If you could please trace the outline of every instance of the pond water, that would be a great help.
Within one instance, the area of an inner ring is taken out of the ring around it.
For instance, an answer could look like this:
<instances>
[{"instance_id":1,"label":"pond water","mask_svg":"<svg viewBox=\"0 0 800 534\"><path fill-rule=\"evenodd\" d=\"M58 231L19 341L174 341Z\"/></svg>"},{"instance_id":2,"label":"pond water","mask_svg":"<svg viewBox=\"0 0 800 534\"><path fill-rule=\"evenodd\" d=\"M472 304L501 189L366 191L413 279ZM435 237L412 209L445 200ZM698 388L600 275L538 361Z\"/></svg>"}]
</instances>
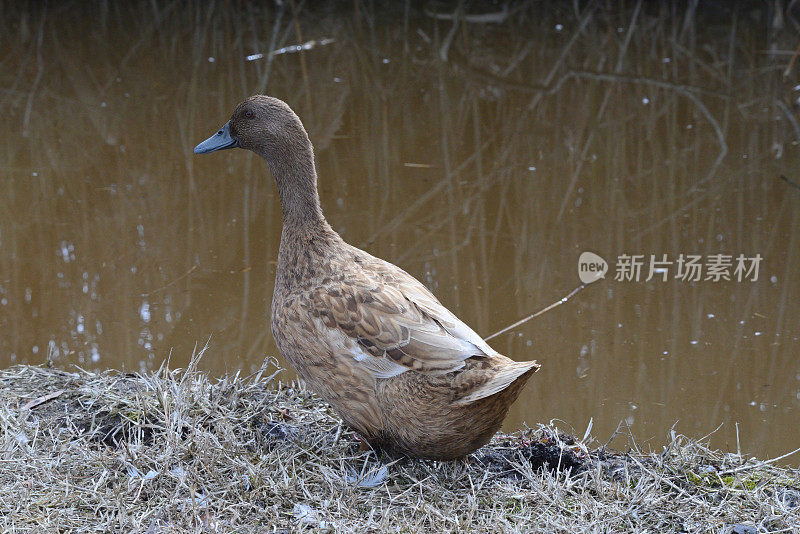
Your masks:
<instances>
[{"instance_id":1,"label":"pond water","mask_svg":"<svg viewBox=\"0 0 800 534\"><path fill-rule=\"evenodd\" d=\"M277 193L263 161L240 149L195 157L191 148L223 124L238 101L260 91L286 100L303 119L316 150L323 208L331 224L347 241L404 268L431 288L442 302L480 333L487 336L564 297L580 284L577 259L587 250L608 261L608 273L569 301L491 341L493 347L517 360L539 359L542 366L510 413L505 430L558 419L581 436L591 420L598 441L608 440L622 421L642 447L659 447L674 430L697 438L712 432L711 445L766 458L800 447L800 175L796 35L755 2L735 11L690 11L664 2L623 9L532 3L503 12L487 3L436 12L395 2L382 7L356 1L338 12L327 5L284 2L283 7L223 3L73 2L41 7L6 5L0 26L0 366L51 361L59 367L154 369L169 357L171 367L184 366L195 349L209 345L201 366L213 373L256 370L266 358L277 354L267 322L281 225ZM687 270L692 255L701 271Z\"/></svg>"}]
</instances>

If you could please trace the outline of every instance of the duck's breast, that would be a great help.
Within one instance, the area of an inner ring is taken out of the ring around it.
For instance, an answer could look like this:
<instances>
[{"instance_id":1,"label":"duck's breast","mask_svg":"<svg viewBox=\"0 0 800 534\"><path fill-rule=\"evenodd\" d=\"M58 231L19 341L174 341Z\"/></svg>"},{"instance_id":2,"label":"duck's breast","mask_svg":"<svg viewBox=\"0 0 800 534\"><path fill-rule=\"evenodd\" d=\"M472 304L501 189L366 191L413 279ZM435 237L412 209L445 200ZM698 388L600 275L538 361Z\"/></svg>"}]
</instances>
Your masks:
<instances>
[{"instance_id":1,"label":"duck's breast","mask_svg":"<svg viewBox=\"0 0 800 534\"><path fill-rule=\"evenodd\" d=\"M376 399L376 375L362 363L368 356L357 343L340 331L327 327L322 319L311 314L304 314L291 304L291 299L273 298L271 323L276 344L281 355L305 382L310 390L319 395L334 408L345 421L367 437L374 435L383 427L383 418Z\"/></svg>"}]
</instances>

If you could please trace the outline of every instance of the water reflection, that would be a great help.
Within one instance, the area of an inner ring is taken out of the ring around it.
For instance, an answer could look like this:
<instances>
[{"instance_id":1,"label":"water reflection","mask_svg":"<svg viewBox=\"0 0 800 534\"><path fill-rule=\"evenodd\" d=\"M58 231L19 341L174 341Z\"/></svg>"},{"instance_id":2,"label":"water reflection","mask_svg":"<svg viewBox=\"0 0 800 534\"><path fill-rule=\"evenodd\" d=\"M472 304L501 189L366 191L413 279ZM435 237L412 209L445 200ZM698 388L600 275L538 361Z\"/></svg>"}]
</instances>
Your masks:
<instances>
[{"instance_id":1,"label":"water reflection","mask_svg":"<svg viewBox=\"0 0 800 534\"><path fill-rule=\"evenodd\" d=\"M765 455L797 447L800 414L799 193L796 68L783 79L795 38L788 30L764 32L766 9L686 15L675 7L651 4L629 10L531 5L493 23L448 17L391 4L379 9L316 7L293 13L290 6L191 4L184 10L160 3L73 3L29 8L8 5L0 38L2 130L0 189L0 365L51 360L61 366L152 368L168 357L179 366L199 347L210 345L204 364L212 372L254 368L276 351L266 325L281 223L277 197L262 161L240 152L197 161L190 152L246 95L263 91L287 100L304 120L317 151L322 201L328 218L346 240L405 268L424 282L477 331L487 335L568 294L577 284L577 258L588 249L611 261L621 255L760 254L764 259L758 281L614 281L611 273L567 303L492 341L495 348L519 360L537 358L545 365L512 413L507 428L559 418L582 430L593 417L594 432L605 440L623 420L656 447L676 421L681 432L701 436L725 422L712 443L736 449L736 421L743 450ZM86 32L85 20L99 21Z\"/></svg>"}]
</instances>

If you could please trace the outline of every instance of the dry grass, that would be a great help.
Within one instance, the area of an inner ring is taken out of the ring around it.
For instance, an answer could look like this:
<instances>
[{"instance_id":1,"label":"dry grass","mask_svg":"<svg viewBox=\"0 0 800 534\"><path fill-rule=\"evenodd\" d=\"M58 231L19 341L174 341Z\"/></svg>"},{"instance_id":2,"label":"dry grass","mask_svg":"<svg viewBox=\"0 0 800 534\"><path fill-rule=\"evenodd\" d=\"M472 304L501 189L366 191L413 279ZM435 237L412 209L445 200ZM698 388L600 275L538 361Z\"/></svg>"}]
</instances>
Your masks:
<instances>
[{"instance_id":1,"label":"dry grass","mask_svg":"<svg viewBox=\"0 0 800 534\"><path fill-rule=\"evenodd\" d=\"M465 462L435 462L400 459L381 465L372 454L358 450L357 441L325 404L301 388L279 384L271 362L251 377L228 376L215 381L197 370L198 355L186 369L140 374L70 372L42 367L18 366L0 371L0 532L262 532L329 529L338 532L376 532L380 531L491 532L544 530L549 532L690 531L728 532L733 525L749 525L759 531L788 532L800 528L800 471L709 449L705 444L676 435L662 453L620 453L591 448L592 438L573 439L548 426L500 436Z\"/></svg>"}]
</instances>

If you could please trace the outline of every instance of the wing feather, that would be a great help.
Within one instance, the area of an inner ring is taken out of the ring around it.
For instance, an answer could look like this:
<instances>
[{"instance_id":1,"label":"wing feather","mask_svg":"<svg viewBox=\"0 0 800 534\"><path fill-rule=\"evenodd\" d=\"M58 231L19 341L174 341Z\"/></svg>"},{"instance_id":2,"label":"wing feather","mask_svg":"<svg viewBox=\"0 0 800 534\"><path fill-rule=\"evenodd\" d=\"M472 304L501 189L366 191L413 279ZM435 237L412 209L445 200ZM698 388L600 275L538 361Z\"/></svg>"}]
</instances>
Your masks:
<instances>
[{"instance_id":1,"label":"wing feather","mask_svg":"<svg viewBox=\"0 0 800 534\"><path fill-rule=\"evenodd\" d=\"M431 292L415 279L395 266L368 255L369 262L361 269L348 272L345 276L320 285L305 295L303 305L321 320L332 336L340 332L357 343L360 348L351 355L378 378L388 378L409 370L434 374L443 374L462 368L466 359L475 356L491 357L497 355L482 338L442 305Z\"/></svg>"}]
</instances>

